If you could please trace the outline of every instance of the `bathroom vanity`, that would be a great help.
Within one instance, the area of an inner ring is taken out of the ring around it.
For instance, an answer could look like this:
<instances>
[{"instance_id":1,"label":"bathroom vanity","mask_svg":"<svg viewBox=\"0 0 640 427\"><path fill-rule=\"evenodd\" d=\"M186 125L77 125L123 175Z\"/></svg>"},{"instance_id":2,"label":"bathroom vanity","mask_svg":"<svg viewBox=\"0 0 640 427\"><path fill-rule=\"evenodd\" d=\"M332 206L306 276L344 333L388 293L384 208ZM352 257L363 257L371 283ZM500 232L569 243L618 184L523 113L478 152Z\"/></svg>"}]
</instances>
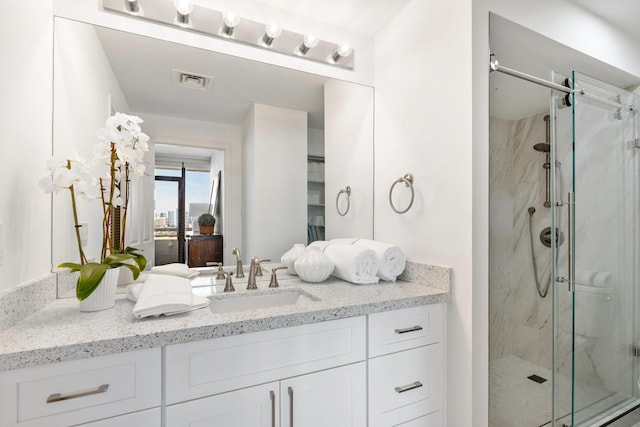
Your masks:
<instances>
[{"instance_id":1,"label":"bathroom vanity","mask_svg":"<svg viewBox=\"0 0 640 427\"><path fill-rule=\"evenodd\" d=\"M131 314L132 303L120 297L113 309L94 313L79 313L75 299L59 299L0 334L0 426L88 425L98 427L131 425L144 426L167 426L223 425L250 426L442 426L443 391L443 330L444 304L450 297L447 268L441 285L406 282L354 285L334 279L315 286L290 278L282 279L280 292L295 290L313 295L313 302L222 313L206 308L178 316L135 320ZM239 298L252 294L237 283L238 292L232 296L213 294L212 299ZM268 292L265 281L258 283L259 293Z\"/></svg>"}]
</instances>

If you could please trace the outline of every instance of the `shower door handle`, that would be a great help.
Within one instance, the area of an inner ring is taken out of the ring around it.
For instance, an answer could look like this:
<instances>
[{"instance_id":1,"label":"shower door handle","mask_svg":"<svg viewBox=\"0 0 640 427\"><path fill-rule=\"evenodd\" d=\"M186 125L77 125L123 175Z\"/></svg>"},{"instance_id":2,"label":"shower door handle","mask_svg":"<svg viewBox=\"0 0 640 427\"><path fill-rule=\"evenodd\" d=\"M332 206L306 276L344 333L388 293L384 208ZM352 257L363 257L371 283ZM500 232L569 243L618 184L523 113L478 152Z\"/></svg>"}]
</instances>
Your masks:
<instances>
[{"instance_id":1,"label":"shower door handle","mask_svg":"<svg viewBox=\"0 0 640 427\"><path fill-rule=\"evenodd\" d=\"M574 263L575 245L575 237L574 239L575 231L574 225L575 217L575 208L574 193L570 191L567 196L567 202L557 202L556 205L561 206L567 205L567 213L568 225L567 229L568 251L568 278L558 276L556 280L561 283L567 283L569 292L575 292L575 267ZM556 240L555 245L557 251L558 249L558 243Z\"/></svg>"},{"instance_id":2,"label":"shower door handle","mask_svg":"<svg viewBox=\"0 0 640 427\"><path fill-rule=\"evenodd\" d=\"M575 268L574 261L575 247L574 245L575 241L575 231L574 227L575 215L575 208L574 193L569 191L567 202L568 207L567 211L568 225L568 292L575 292Z\"/></svg>"}]
</instances>

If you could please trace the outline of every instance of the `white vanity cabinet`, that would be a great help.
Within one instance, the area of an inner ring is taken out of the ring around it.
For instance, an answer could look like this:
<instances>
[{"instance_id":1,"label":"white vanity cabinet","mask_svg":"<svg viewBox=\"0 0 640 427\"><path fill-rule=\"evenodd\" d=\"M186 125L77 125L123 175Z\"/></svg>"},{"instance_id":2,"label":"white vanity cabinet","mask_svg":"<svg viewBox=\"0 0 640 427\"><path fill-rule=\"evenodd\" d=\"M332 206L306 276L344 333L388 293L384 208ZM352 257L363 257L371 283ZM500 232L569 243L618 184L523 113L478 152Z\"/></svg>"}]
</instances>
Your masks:
<instances>
[{"instance_id":1,"label":"white vanity cabinet","mask_svg":"<svg viewBox=\"0 0 640 427\"><path fill-rule=\"evenodd\" d=\"M158 408L151 416L160 415L161 397L161 350L157 348L144 350L14 370L0 373L0 425L4 427L14 426L29 427L71 426L117 416L123 414L128 414L129 419L148 419L149 414L132 414L151 408ZM112 426L108 421L103 421L96 426Z\"/></svg>"},{"instance_id":2,"label":"white vanity cabinet","mask_svg":"<svg viewBox=\"0 0 640 427\"><path fill-rule=\"evenodd\" d=\"M167 416L165 427L219 425L248 426L319 426L366 427L366 317L356 317L183 344L167 346L165 354Z\"/></svg>"},{"instance_id":3,"label":"white vanity cabinet","mask_svg":"<svg viewBox=\"0 0 640 427\"><path fill-rule=\"evenodd\" d=\"M443 322L443 308L441 304L436 304L369 315L369 358L368 363L369 427L409 426L432 427L442 427L443 379L443 352L442 348Z\"/></svg>"},{"instance_id":4,"label":"white vanity cabinet","mask_svg":"<svg viewBox=\"0 0 640 427\"><path fill-rule=\"evenodd\" d=\"M364 362L352 364L234 391L169 406L166 413L166 427L224 426L247 427L287 427L294 426L317 427L366 427L366 367Z\"/></svg>"}]
</instances>

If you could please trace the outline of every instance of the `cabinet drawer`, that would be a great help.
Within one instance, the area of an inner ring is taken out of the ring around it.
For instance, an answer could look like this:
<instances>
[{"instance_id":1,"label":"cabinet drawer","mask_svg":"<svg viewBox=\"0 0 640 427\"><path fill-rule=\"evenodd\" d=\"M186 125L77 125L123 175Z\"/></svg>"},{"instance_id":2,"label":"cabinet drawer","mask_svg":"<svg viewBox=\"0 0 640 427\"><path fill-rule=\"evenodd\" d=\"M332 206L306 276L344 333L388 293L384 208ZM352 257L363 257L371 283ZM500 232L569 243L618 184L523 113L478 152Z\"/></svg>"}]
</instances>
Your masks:
<instances>
[{"instance_id":1,"label":"cabinet drawer","mask_svg":"<svg viewBox=\"0 0 640 427\"><path fill-rule=\"evenodd\" d=\"M161 409L158 408L110 418L98 421L82 424L81 427L150 427L161 426Z\"/></svg>"},{"instance_id":2,"label":"cabinet drawer","mask_svg":"<svg viewBox=\"0 0 640 427\"><path fill-rule=\"evenodd\" d=\"M145 350L22 369L0 373L0 426L37 426L70 425L109 417L115 415L149 408L161 405L161 362L160 349Z\"/></svg>"},{"instance_id":3,"label":"cabinet drawer","mask_svg":"<svg viewBox=\"0 0 640 427\"><path fill-rule=\"evenodd\" d=\"M442 412L438 411L412 420L398 424L390 424L390 426L397 427L443 427Z\"/></svg>"},{"instance_id":4,"label":"cabinet drawer","mask_svg":"<svg viewBox=\"0 0 640 427\"><path fill-rule=\"evenodd\" d=\"M440 410L442 406L443 382L441 344L433 344L369 360L369 418L371 427L394 426Z\"/></svg>"},{"instance_id":5,"label":"cabinet drawer","mask_svg":"<svg viewBox=\"0 0 640 427\"><path fill-rule=\"evenodd\" d=\"M374 357L442 341L443 317L443 311L442 304L433 304L393 311L377 313L369 315L369 357Z\"/></svg>"},{"instance_id":6,"label":"cabinet drawer","mask_svg":"<svg viewBox=\"0 0 640 427\"><path fill-rule=\"evenodd\" d=\"M170 404L262 383L364 360L366 356L366 319L362 316L358 317L220 338L204 341L168 346L166 350L166 402Z\"/></svg>"}]
</instances>

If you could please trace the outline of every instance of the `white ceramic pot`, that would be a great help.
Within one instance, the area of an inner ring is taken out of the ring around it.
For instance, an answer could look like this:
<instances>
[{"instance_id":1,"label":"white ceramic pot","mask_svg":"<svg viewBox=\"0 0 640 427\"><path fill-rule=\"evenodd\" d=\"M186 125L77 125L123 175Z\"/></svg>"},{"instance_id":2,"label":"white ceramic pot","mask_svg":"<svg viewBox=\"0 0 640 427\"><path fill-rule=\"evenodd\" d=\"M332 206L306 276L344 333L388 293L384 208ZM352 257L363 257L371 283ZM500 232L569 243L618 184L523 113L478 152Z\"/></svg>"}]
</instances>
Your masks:
<instances>
[{"instance_id":1,"label":"white ceramic pot","mask_svg":"<svg viewBox=\"0 0 640 427\"><path fill-rule=\"evenodd\" d=\"M306 282L318 283L327 279L332 273L334 269L333 261L317 247L312 246L307 248L304 254L295 261L294 268L299 277Z\"/></svg>"},{"instance_id":2,"label":"white ceramic pot","mask_svg":"<svg viewBox=\"0 0 640 427\"><path fill-rule=\"evenodd\" d=\"M286 266L289 274L296 275L295 269L294 268L294 264L297 259L305 253L305 244L295 244L292 248L283 254L281 258L281 263Z\"/></svg>"},{"instance_id":3,"label":"white ceramic pot","mask_svg":"<svg viewBox=\"0 0 640 427\"><path fill-rule=\"evenodd\" d=\"M106 271L99 285L89 297L79 302L80 306L80 311L88 312L108 309L114 306L117 286L120 272L120 268L111 268Z\"/></svg>"}]
</instances>

